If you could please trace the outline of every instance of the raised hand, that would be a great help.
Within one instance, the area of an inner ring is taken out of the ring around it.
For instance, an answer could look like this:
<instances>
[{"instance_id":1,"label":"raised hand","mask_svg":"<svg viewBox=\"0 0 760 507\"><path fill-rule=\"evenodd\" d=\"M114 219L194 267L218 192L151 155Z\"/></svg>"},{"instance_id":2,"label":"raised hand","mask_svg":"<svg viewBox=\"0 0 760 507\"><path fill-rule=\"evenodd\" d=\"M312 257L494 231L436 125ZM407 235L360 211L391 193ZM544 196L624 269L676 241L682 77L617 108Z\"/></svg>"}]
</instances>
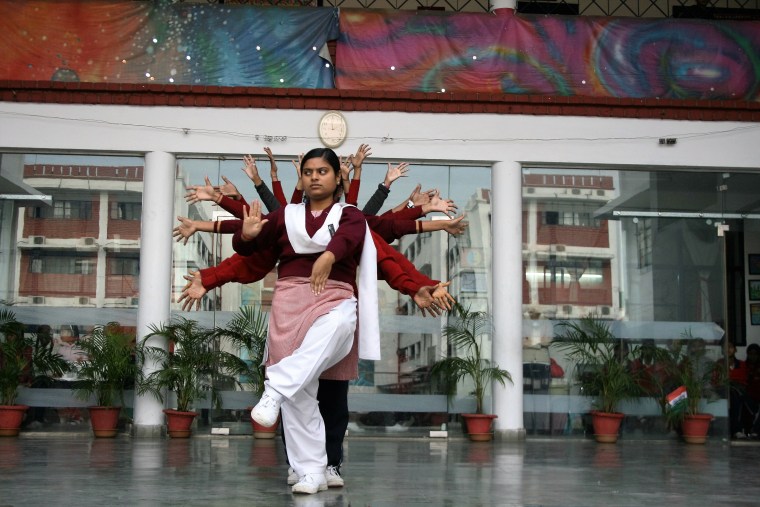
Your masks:
<instances>
[{"instance_id":1,"label":"raised hand","mask_svg":"<svg viewBox=\"0 0 760 507\"><path fill-rule=\"evenodd\" d=\"M303 190L301 179L301 165L303 157L303 153L299 154L299 155L297 160L293 158L292 162L296 169L297 177L296 190Z\"/></svg>"},{"instance_id":2,"label":"raised hand","mask_svg":"<svg viewBox=\"0 0 760 507\"><path fill-rule=\"evenodd\" d=\"M186 217L178 216L177 219L179 220L180 224L173 229L173 236L177 242L183 241L183 244L186 245L190 237L198 230L194 221Z\"/></svg>"},{"instance_id":3,"label":"raised hand","mask_svg":"<svg viewBox=\"0 0 760 507\"><path fill-rule=\"evenodd\" d=\"M384 182L385 188L390 188L391 184L396 180L402 177L407 177L406 173L409 169L408 170L409 163L404 162L394 167L388 162L388 168Z\"/></svg>"},{"instance_id":4,"label":"raised hand","mask_svg":"<svg viewBox=\"0 0 760 507\"><path fill-rule=\"evenodd\" d=\"M241 232L241 239L244 241L250 241L257 237L261 231L263 227L268 221L268 219L262 219L261 212L261 204L259 200L254 200L250 208L246 206L243 207L243 222Z\"/></svg>"},{"instance_id":5,"label":"raised hand","mask_svg":"<svg viewBox=\"0 0 760 507\"><path fill-rule=\"evenodd\" d=\"M413 300L421 311L423 317L425 317L427 312L432 316L441 315L442 310L438 305L435 299L432 295L437 286L422 286L413 297Z\"/></svg>"},{"instance_id":6,"label":"raised hand","mask_svg":"<svg viewBox=\"0 0 760 507\"><path fill-rule=\"evenodd\" d=\"M236 199L243 197L239 192L235 185L231 182L226 177L222 175L221 177L225 183L218 187L219 191L222 195Z\"/></svg>"},{"instance_id":7,"label":"raised hand","mask_svg":"<svg viewBox=\"0 0 760 507\"><path fill-rule=\"evenodd\" d=\"M243 158L244 165L242 169L249 178L253 182L255 186L261 185L262 181L258 172L258 167L257 169L255 158L250 155L245 155Z\"/></svg>"},{"instance_id":8,"label":"raised hand","mask_svg":"<svg viewBox=\"0 0 760 507\"><path fill-rule=\"evenodd\" d=\"M371 149L369 145L365 144L361 144L354 155L349 155L348 160L354 168L360 167L365 159L371 155Z\"/></svg>"},{"instance_id":9,"label":"raised hand","mask_svg":"<svg viewBox=\"0 0 760 507\"><path fill-rule=\"evenodd\" d=\"M340 168L341 178L343 182L349 182L350 175L352 170L349 162L351 157L350 156L346 157L340 157Z\"/></svg>"},{"instance_id":10,"label":"raised hand","mask_svg":"<svg viewBox=\"0 0 760 507\"><path fill-rule=\"evenodd\" d=\"M431 189L421 192L421 186L419 183L415 188L409 198L415 206L422 206L429 203L432 197L438 190Z\"/></svg>"},{"instance_id":11,"label":"raised hand","mask_svg":"<svg viewBox=\"0 0 760 507\"><path fill-rule=\"evenodd\" d=\"M180 298L176 301L182 304L182 310L187 311L192 310L194 304L197 311L200 307L201 299L208 291L203 287L201 277L199 271L190 271L188 275L184 275L184 279L188 281L187 285L184 288Z\"/></svg>"},{"instance_id":12,"label":"raised hand","mask_svg":"<svg viewBox=\"0 0 760 507\"><path fill-rule=\"evenodd\" d=\"M278 174L277 176L278 170L277 165L273 153L269 147L263 147L264 151L268 157L270 162L270 176L272 181L278 181Z\"/></svg>"},{"instance_id":13,"label":"raised hand","mask_svg":"<svg viewBox=\"0 0 760 507\"><path fill-rule=\"evenodd\" d=\"M215 188L212 184L208 176L204 177L205 185L203 186L187 186L188 193L185 195L185 199L190 205L200 201L214 201L218 200L219 196Z\"/></svg>"},{"instance_id":14,"label":"raised hand","mask_svg":"<svg viewBox=\"0 0 760 507\"><path fill-rule=\"evenodd\" d=\"M436 190L428 203L423 206L423 212L425 214L436 211L441 212L450 217L457 213L458 208L452 199L444 199L440 197L438 191Z\"/></svg>"}]
</instances>

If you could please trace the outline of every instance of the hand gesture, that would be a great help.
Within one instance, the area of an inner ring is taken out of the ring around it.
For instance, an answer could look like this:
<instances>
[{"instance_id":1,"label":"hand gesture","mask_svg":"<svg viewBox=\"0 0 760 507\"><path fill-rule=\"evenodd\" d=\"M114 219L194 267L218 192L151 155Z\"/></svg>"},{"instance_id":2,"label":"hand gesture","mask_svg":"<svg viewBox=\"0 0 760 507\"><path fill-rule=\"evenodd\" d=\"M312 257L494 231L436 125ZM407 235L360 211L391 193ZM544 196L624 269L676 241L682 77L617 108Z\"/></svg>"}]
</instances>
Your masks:
<instances>
[{"instance_id":1,"label":"hand gesture","mask_svg":"<svg viewBox=\"0 0 760 507\"><path fill-rule=\"evenodd\" d=\"M270 176L272 181L278 181L278 177L277 174L278 170L274 156L270 148L268 147L263 147L264 152L266 153L269 159L270 163Z\"/></svg>"},{"instance_id":2,"label":"hand gesture","mask_svg":"<svg viewBox=\"0 0 760 507\"><path fill-rule=\"evenodd\" d=\"M432 296L436 301L436 303L439 307L444 308L449 311L452 309L452 304L456 304L456 301L452 295L448 291L448 287L452 283L450 282L439 282L432 294Z\"/></svg>"},{"instance_id":3,"label":"hand gesture","mask_svg":"<svg viewBox=\"0 0 760 507\"><path fill-rule=\"evenodd\" d=\"M408 168L409 164L404 162L394 167L393 168L389 162L388 164L388 168L384 182L385 188L390 188L391 184L396 180L402 177L406 177L406 172L408 172Z\"/></svg>"},{"instance_id":4,"label":"hand gesture","mask_svg":"<svg viewBox=\"0 0 760 507\"><path fill-rule=\"evenodd\" d=\"M427 311L432 316L441 315L441 310L432 295L433 292L436 286L422 286L413 297L413 300L421 311L423 317L425 317Z\"/></svg>"},{"instance_id":5,"label":"hand gesture","mask_svg":"<svg viewBox=\"0 0 760 507\"><path fill-rule=\"evenodd\" d=\"M354 155L349 155L348 160L354 168L362 167L361 166L363 162L371 153L371 149L369 145L365 144L361 144Z\"/></svg>"},{"instance_id":6,"label":"hand gesture","mask_svg":"<svg viewBox=\"0 0 760 507\"><path fill-rule=\"evenodd\" d=\"M180 225L176 226L173 230L173 237L176 238L176 242L183 241L183 245L187 244L189 238L198 230L194 221L188 218L179 216L176 218L180 221Z\"/></svg>"},{"instance_id":7,"label":"hand gesture","mask_svg":"<svg viewBox=\"0 0 760 507\"><path fill-rule=\"evenodd\" d=\"M310 277L310 286L314 295L317 296L322 292L325 286L332 267L335 261L334 253L325 250L316 260L313 265Z\"/></svg>"},{"instance_id":8,"label":"hand gesture","mask_svg":"<svg viewBox=\"0 0 760 507\"><path fill-rule=\"evenodd\" d=\"M218 187L219 191L222 195L236 199L243 197L239 192L235 185L231 182L226 177L222 175L221 177L225 183Z\"/></svg>"},{"instance_id":9,"label":"hand gesture","mask_svg":"<svg viewBox=\"0 0 760 507\"><path fill-rule=\"evenodd\" d=\"M218 195L208 176L204 178L205 182L205 186L191 186L187 187L188 192L185 196L186 201L190 204L193 204L200 201L215 201L218 197Z\"/></svg>"},{"instance_id":10,"label":"hand gesture","mask_svg":"<svg viewBox=\"0 0 760 507\"><path fill-rule=\"evenodd\" d=\"M349 163L351 156L346 157L340 157L340 166L341 180L348 183L350 176L352 170Z\"/></svg>"},{"instance_id":11,"label":"hand gesture","mask_svg":"<svg viewBox=\"0 0 760 507\"><path fill-rule=\"evenodd\" d=\"M263 227L268 221L268 219L262 219L261 214L261 201L255 200L249 209L246 205L243 208L243 222L241 232L241 239L244 241L250 241L257 237L263 228Z\"/></svg>"},{"instance_id":12,"label":"hand gesture","mask_svg":"<svg viewBox=\"0 0 760 507\"><path fill-rule=\"evenodd\" d=\"M254 157L250 155L246 155L243 157L244 165L242 169L252 182L257 186L261 185L262 181L259 174Z\"/></svg>"},{"instance_id":13,"label":"hand gesture","mask_svg":"<svg viewBox=\"0 0 760 507\"><path fill-rule=\"evenodd\" d=\"M303 157L303 153L299 154L299 155L297 160L293 159L292 162L295 167L297 176L296 190L303 190L301 179L301 166Z\"/></svg>"},{"instance_id":14,"label":"hand gesture","mask_svg":"<svg viewBox=\"0 0 760 507\"><path fill-rule=\"evenodd\" d=\"M180 298L177 301L177 303L182 303L182 311L191 311L194 304L197 311L200 307L201 299L208 292L203 286L200 271L190 271L188 275L184 275L184 279L188 281L187 285L184 288Z\"/></svg>"},{"instance_id":15,"label":"hand gesture","mask_svg":"<svg viewBox=\"0 0 760 507\"><path fill-rule=\"evenodd\" d=\"M435 189L431 189L421 192L421 186L419 183L415 188L409 198L415 206L422 206L429 203L432 196L437 192Z\"/></svg>"},{"instance_id":16,"label":"hand gesture","mask_svg":"<svg viewBox=\"0 0 760 507\"><path fill-rule=\"evenodd\" d=\"M426 214L435 211L441 212L451 217L456 213L458 209L453 200L441 198L437 190L436 190L430 199L429 203L423 206L423 212Z\"/></svg>"},{"instance_id":17,"label":"hand gesture","mask_svg":"<svg viewBox=\"0 0 760 507\"><path fill-rule=\"evenodd\" d=\"M464 221L464 213L463 215L445 222L443 230L449 233L450 235L455 236L462 234L466 229L468 225L468 222Z\"/></svg>"}]
</instances>

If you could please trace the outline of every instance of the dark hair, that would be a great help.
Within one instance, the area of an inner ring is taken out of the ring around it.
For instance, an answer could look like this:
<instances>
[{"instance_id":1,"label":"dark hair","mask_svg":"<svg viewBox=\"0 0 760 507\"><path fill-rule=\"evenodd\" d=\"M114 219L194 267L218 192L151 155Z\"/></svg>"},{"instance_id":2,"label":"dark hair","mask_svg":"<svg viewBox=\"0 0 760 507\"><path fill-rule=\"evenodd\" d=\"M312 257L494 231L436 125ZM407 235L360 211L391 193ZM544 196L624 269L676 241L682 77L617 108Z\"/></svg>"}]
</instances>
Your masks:
<instances>
[{"instance_id":1,"label":"dark hair","mask_svg":"<svg viewBox=\"0 0 760 507\"><path fill-rule=\"evenodd\" d=\"M303 171L304 164L308 160L316 158L320 158L326 161L333 169L338 178L338 182L333 197L336 201L338 199L342 190L340 163L340 159L336 153L332 149L326 148L315 148L306 153L301 160L301 171Z\"/></svg>"},{"instance_id":2,"label":"dark hair","mask_svg":"<svg viewBox=\"0 0 760 507\"><path fill-rule=\"evenodd\" d=\"M332 149L326 148L315 148L306 153L301 160L301 171L306 161L315 158L322 158L331 166L336 174L340 176L340 159Z\"/></svg>"},{"instance_id":3,"label":"dark hair","mask_svg":"<svg viewBox=\"0 0 760 507\"><path fill-rule=\"evenodd\" d=\"M747 347L746 352L754 351L755 352L760 352L760 345L759 345L755 343L751 344Z\"/></svg>"}]
</instances>

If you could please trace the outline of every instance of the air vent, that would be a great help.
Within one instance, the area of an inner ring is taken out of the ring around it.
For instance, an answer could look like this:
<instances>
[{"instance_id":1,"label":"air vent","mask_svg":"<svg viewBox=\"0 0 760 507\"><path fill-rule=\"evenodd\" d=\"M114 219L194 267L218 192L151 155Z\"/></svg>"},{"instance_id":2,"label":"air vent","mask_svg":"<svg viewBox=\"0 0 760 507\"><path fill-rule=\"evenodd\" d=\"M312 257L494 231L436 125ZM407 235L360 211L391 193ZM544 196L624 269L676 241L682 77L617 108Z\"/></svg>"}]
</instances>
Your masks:
<instances>
[{"instance_id":1,"label":"air vent","mask_svg":"<svg viewBox=\"0 0 760 507\"><path fill-rule=\"evenodd\" d=\"M563 312L568 315L572 313L573 309L573 306L571 305L563 305Z\"/></svg>"},{"instance_id":2,"label":"air vent","mask_svg":"<svg viewBox=\"0 0 760 507\"><path fill-rule=\"evenodd\" d=\"M566 250L566 245L562 244L555 244L554 247L556 252L565 252Z\"/></svg>"},{"instance_id":3,"label":"air vent","mask_svg":"<svg viewBox=\"0 0 760 507\"><path fill-rule=\"evenodd\" d=\"M597 190L596 193L596 195L602 197L606 195L605 190Z\"/></svg>"},{"instance_id":4,"label":"air vent","mask_svg":"<svg viewBox=\"0 0 760 507\"><path fill-rule=\"evenodd\" d=\"M45 243L45 237L43 236L30 236L30 240L32 244L39 245L41 245Z\"/></svg>"},{"instance_id":5,"label":"air vent","mask_svg":"<svg viewBox=\"0 0 760 507\"><path fill-rule=\"evenodd\" d=\"M132 298L128 298L129 304L129 305L134 306L138 306L139 302L139 297L130 297Z\"/></svg>"},{"instance_id":6,"label":"air vent","mask_svg":"<svg viewBox=\"0 0 760 507\"><path fill-rule=\"evenodd\" d=\"M79 297L79 299L78 300L80 305L89 305L90 303L90 298L88 297Z\"/></svg>"},{"instance_id":7,"label":"air vent","mask_svg":"<svg viewBox=\"0 0 760 507\"><path fill-rule=\"evenodd\" d=\"M45 298L42 296L33 296L31 299L32 304L44 304L45 302Z\"/></svg>"},{"instance_id":8,"label":"air vent","mask_svg":"<svg viewBox=\"0 0 760 507\"><path fill-rule=\"evenodd\" d=\"M579 195L581 193L580 189L574 188L571 191L572 194L575 195Z\"/></svg>"},{"instance_id":9,"label":"air vent","mask_svg":"<svg viewBox=\"0 0 760 507\"><path fill-rule=\"evenodd\" d=\"M82 243L85 246L91 246L95 245L96 241L94 237L86 237L81 239Z\"/></svg>"},{"instance_id":10,"label":"air vent","mask_svg":"<svg viewBox=\"0 0 760 507\"><path fill-rule=\"evenodd\" d=\"M611 313L611 308L608 306L602 306L601 309L601 314L604 315L610 315Z\"/></svg>"},{"instance_id":11,"label":"air vent","mask_svg":"<svg viewBox=\"0 0 760 507\"><path fill-rule=\"evenodd\" d=\"M535 188L533 187L527 187L526 192L529 194L534 194L535 192Z\"/></svg>"}]
</instances>

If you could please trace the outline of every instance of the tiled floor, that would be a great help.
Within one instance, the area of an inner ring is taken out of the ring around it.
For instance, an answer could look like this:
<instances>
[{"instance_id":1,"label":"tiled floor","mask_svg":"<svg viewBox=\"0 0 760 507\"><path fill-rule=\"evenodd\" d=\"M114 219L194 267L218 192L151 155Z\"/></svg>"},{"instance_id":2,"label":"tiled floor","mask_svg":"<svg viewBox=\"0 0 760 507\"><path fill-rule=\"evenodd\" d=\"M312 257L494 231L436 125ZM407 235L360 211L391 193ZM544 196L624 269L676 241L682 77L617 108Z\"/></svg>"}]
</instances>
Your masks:
<instances>
[{"instance_id":1,"label":"tiled floor","mask_svg":"<svg viewBox=\"0 0 760 507\"><path fill-rule=\"evenodd\" d=\"M311 496L293 496L287 486L285 457L280 440L255 440L250 437L196 437L186 440L128 438L104 439L58 434L0 438L0 507L133 505L230 506L492 506L760 506L760 446L715 441L701 447L673 441L621 441L616 444L598 444L590 440L532 440L520 443L473 443L456 437L448 440L353 437L346 440L345 487Z\"/></svg>"}]
</instances>

